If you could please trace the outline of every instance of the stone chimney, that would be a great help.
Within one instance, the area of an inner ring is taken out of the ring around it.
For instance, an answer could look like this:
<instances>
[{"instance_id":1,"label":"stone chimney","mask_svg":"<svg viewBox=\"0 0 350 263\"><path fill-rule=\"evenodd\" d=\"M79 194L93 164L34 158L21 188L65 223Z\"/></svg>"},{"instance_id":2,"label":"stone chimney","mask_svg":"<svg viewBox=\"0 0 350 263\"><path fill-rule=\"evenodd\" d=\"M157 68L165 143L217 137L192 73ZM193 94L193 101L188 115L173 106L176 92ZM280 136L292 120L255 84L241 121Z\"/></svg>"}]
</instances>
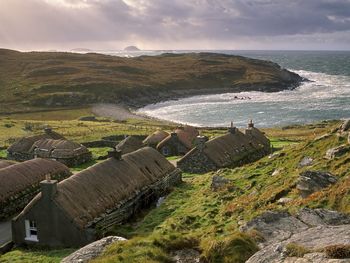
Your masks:
<instances>
[{"instance_id":1,"label":"stone chimney","mask_svg":"<svg viewBox=\"0 0 350 263\"><path fill-rule=\"evenodd\" d=\"M108 158L114 158L118 160L121 160L122 158L122 151L120 150L112 149L114 150L108 151Z\"/></svg>"},{"instance_id":2,"label":"stone chimney","mask_svg":"<svg viewBox=\"0 0 350 263\"><path fill-rule=\"evenodd\" d=\"M254 124L251 118L248 123L248 128L253 128L254 126Z\"/></svg>"},{"instance_id":3,"label":"stone chimney","mask_svg":"<svg viewBox=\"0 0 350 263\"><path fill-rule=\"evenodd\" d=\"M57 180L52 180L50 174L46 175L46 179L45 180L40 182L40 184L42 196L45 199L52 199L55 195L57 191Z\"/></svg>"},{"instance_id":4,"label":"stone chimney","mask_svg":"<svg viewBox=\"0 0 350 263\"><path fill-rule=\"evenodd\" d=\"M234 127L233 122L232 120L230 123L230 127L228 128L228 132L232 134L235 134L236 133L236 129L238 128Z\"/></svg>"},{"instance_id":5,"label":"stone chimney","mask_svg":"<svg viewBox=\"0 0 350 263\"><path fill-rule=\"evenodd\" d=\"M205 147L205 143L208 139L208 137L206 136L198 135L195 140L195 145L199 150L203 150Z\"/></svg>"}]
</instances>

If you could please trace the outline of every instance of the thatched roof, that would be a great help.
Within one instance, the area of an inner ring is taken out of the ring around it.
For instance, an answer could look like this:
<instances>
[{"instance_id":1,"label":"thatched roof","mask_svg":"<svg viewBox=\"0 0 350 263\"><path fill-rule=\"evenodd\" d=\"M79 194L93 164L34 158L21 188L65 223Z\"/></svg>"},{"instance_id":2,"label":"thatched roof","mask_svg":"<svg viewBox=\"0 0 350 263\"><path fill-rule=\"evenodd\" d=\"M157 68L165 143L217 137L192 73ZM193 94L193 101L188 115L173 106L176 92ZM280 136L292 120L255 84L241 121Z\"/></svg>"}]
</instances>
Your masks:
<instances>
[{"instance_id":1,"label":"thatched roof","mask_svg":"<svg viewBox=\"0 0 350 263\"><path fill-rule=\"evenodd\" d=\"M265 146L269 146L270 144L270 142L268 138L258 129L254 127L248 127L245 131L245 133L251 140L256 142L257 143L261 144Z\"/></svg>"},{"instance_id":2,"label":"thatched roof","mask_svg":"<svg viewBox=\"0 0 350 263\"><path fill-rule=\"evenodd\" d=\"M134 136L129 136L123 140L115 147L117 151L118 150L119 150L123 153L121 154L126 154L137 150L143 147L144 146L141 140L138 138Z\"/></svg>"},{"instance_id":3,"label":"thatched roof","mask_svg":"<svg viewBox=\"0 0 350 263\"><path fill-rule=\"evenodd\" d=\"M227 166L231 164L233 160L240 158L241 156L245 154L249 151L254 149L249 140L245 135L236 128L234 133L229 132L226 134L213 139L205 143L204 153L218 166L221 167Z\"/></svg>"},{"instance_id":4,"label":"thatched roof","mask_svg":"<svg viewBox=\"0 0 350 263\"><path fill-rule=\"evenodd\" d=\"M0 160L0 169L5 168L14 164L15 164L15 162L4 160Z\"/></svg>"},{"instance_id":5,"label":"thatched roof","mask_svg":"<svg viewBox=\"0 0 350 263\"><path fill-rule=\"evenodd\" d=\"M199 134L198 130L195 128L191 126L185 125L187 126L177 128L174 132L175 132L179 140L187 149L191 149L193 147L193 143L196 138ZM157 149L159 149L163 147L168 141L172 139L171 137L172 135L171 134L168 136L157 145Z\"/></svg>"},{"instance_id":6,"label":"thatched roof","mask_svg":"<svg viewBox=\"0 0 350 263\"><path fill-rule=\"evenodd\" d=\"M100 216L108 210L116 207L120 202L124 201L145 187L159 180L176 169L169 161L153 148L146 147L136 151L122 156L122 159L110 158L68 178L57 185L57 193L54 198L54 202L63 209L65 214L75 222L77 226L84 228L95 219ZM21 213L25 213L41 197L36 197Z\"/></svg>"},{"instance_id":7,"label":"thatched roof","mask_svg":"<svg viewBox=\"0 0 350 263\"><path fill-rule=\"evenodd\" d=\"M34 143L39 140L44 139L65 139L63 136L55 132L50 129L45 129L45 133L43 134L26 137L23 137L13 144L8 148L8 152L28 153L29 153Z\"/></svg>"},{"instance_id":8,"label":"thatched roof","mask_svg":"<svg viewBox=\"0 0 350 263\"><path fill-rule=\"evenodd\" d=\"M71 141L63 139L56 140L52 139L40 139L34 143L29 152L33 152L40 157L45 158L70 158L84 154L90 151L84 146L78 143Z\"/></svg>"},{"instance_id":9,"label":"thatched roof","mask_svg":"<svg viewBox=\"0 0 350 263\"><path fill-rule=\"evenodd\" d=\"M161 130L159 130L155 132L147 137L143 142L146 145L156 145L169 136L169 133L166 132Z\"/></svg>"},{"instance_id":10,"label":"thatched roof","mask_svg":"<svg viewBox=\"0 0 350 263\"><path fill-rule=\"evenodd\" d=\"M69 176L71 174L70 170L64 165L58 162L52 160L37 158L32 160L31 160L9 166L0 170L0 202L5 200L13 195L22 191L29 187L34 185L39 184L40 181L44 180L46 175L50 174L52 176L60 174Z\"/></svg>"}]
</instances>

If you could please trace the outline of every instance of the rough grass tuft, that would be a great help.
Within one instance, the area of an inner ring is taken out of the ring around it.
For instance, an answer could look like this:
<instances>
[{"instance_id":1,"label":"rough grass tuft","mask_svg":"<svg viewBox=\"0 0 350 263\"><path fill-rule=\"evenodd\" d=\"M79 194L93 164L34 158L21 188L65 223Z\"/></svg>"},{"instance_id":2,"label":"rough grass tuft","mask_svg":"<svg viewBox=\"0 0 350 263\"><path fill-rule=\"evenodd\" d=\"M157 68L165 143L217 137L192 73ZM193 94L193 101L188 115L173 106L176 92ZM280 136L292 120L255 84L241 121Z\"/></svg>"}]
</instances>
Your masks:
<instances>
[{"instance_id":1,"label":"rough grass tuft","mask_svg":"<svg viewBox=\"0 0 350 263\"><path fill-rule=\"evenodd\" d=\"M325 248L324 250L328 258L334 258L339 259L350 258L350 245L333 245Z\"/></svg>"},{"instance_id":2,"label":"rough grass tuft","mask_svg":"<svg viewBox=\"0 0 350 263\"><path fill-rule=\"evenodd\" d=\"M295 243L290 243L286 245L285 250L285 254L290 257L303 257L305 254L310 253L310 250L307 248L299 244Z\"/></svg>"},{"instance_id":3,"label":"rough grass tuft","mask_svg":"<svg viewBox=\"0 0 350 263\"><path fill-rule=\"evenodd\" d=\"M201 247L203 251L202 255L204 262L213 263L225 263L234 262L239 263L244 262L256 252L260 249L258 247L252 238L245 234L241 233L237 233L223 239L209 239L205 240L201 243Z\"/></svg>"}]
</instances>

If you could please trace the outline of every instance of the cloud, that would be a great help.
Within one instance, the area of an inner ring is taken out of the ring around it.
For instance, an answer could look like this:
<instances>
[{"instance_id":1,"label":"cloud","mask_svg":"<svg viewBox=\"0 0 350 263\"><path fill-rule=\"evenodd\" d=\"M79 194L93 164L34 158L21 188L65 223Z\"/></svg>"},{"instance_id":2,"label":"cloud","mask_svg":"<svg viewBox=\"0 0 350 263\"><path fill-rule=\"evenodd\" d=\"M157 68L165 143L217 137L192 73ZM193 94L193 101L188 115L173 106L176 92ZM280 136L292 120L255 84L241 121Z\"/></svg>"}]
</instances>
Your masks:
<instances>
[{"instance_id":1,"label":"cloud","mask_svg":"<svg viewBox=\"0 0 350 263\"><path fill-rule=\"evenodd\" d=\"M54 0L0 0L0 46L12 46L20 48L59 47L75 47L79 45L93 45L93 48L120 48L127 44L138 44L145 48L222 48L234 46L238 48L244 48L244 42L255 43L255 48L264 48L263 43L271 43L271 38L281 46L290 46L290 38L295 44L302 43L309 47L311 43L330 48L345 48L350 49L350 44L346 43L350 29L350 0L344 0L194 0Z\"/></svg>"}]
</instances>

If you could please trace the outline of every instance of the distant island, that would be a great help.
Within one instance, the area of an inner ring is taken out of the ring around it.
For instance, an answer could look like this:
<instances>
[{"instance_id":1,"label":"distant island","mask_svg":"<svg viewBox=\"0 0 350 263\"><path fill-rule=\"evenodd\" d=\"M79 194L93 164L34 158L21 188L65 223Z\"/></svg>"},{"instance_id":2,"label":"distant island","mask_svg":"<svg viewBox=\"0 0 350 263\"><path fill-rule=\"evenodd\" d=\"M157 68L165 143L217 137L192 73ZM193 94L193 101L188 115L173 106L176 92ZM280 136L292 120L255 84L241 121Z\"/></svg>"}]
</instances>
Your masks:
<instances>
[{"instance_id":1,"label":"distant island","mask_svg":"<svg viewBox=\"0 0 350 263\"><path fill-rule=\"evenodd\" d=\"M152 103L184 97L205 94L217 94L230 92L253 91L274 92L296 88L303 80L299 75L282 68L277 64L272 62L230 55L211 53L197 53L175 54L167 53L155 56L145 56L129 58L92 53L83 54L62 52L22 52L0 48L0 59L1 63L0 72L0 114L7 114L16 112L40 111L54 108L65 109L76 107L86 106L97 103L106 103L121 104L131 108L138 108Z\"/></svg>"},{"instance_id":2,"label":"distant island","mask_svg":"<svg viewBox=\"0 0 350 263\"><path fill-rule=\"evenodd\" d=\"M128 46L124 48L124 51L141 51L138 47L134 46Z\"/></svg>"},{"instance_id":3,"label":"distant island","mask_svg":"<svg viewBox=\"0 0 350 263\"><path fill-rule=\"evenodd\" d=\"M93 51L87 48L75 48L70 50L73 52L90 52Z\"/></svg>"}]
</instances>

